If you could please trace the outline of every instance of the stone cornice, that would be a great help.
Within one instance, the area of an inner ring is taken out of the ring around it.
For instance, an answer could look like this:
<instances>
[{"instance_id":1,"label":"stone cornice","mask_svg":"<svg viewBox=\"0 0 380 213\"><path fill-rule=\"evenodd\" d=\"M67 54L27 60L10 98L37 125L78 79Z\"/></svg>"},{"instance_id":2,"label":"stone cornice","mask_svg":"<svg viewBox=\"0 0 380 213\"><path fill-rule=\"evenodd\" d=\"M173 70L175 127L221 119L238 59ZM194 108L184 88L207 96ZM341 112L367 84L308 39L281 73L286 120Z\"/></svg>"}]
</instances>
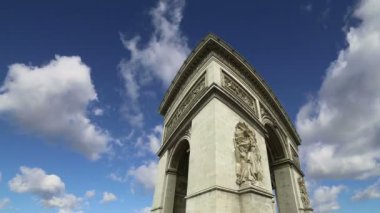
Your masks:
<instances>
[{"instance_id":1,"label":"stone cornice","mask_svg":"<svg viewBox=\"0 0 380 213\"><path fill-rule=\"evenodd\" d=\"M244 194L249 193L259 194L266 197L270 198L274 198L274 195L272 194L268 191L264 189L257 187L253 186L237 190L216 185L206 189L193 193L185 197L187 199L193 198L212 191L218 191L225 192L238 195L240 194Z\"/></svg>"},{"instance_id":2,"label":"stone cornice","mask_svg":"<svg viewBox=\"0 0 380 213\"><path fill-rule=\"evenodd\" d=\"M159 108L159 111L161 115L165 116L169 108L179 94L180 91L186 86L188 78L192 74L207 55L211 52L215 52L219 55L226 61L227 61L247 79L252 83L254 87L263 98L266 103L271 107L284 124L287 130L294 140L297 145L300 145L301 140L287 114L270 88L251 65L231 47L229 45L213 34L210 34L205 37L191 53L185 61L169 87Z\"/></svg>"},{"instance_id":3,"label":"stone cornice","mask_svg":"<svg viewBox=\"0 0 380 213\"><path fill-rule=\"evenodd\" d=\"M285 160L273 163L273 165L271 167L275 169L276 168L278 168L288 166L295 168L302 177L304 177L304 174L301 169L296 163L291 160L287 159L285 159Z\"/></svg>"}]
</instances>

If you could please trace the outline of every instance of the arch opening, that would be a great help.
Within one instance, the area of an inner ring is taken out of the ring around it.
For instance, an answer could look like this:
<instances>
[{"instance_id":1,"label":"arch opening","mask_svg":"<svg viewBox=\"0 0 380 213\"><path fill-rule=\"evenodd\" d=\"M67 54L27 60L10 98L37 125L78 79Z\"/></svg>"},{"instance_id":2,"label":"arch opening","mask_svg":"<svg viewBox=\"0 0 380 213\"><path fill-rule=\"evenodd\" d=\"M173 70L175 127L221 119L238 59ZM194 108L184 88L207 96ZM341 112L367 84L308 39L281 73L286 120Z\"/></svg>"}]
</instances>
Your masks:
<instances>
[{"instance_id":1,"label":"arch opening","mask_svg":"<svg viewBox=\"0 0 380 213\"><path fill-rule=\"evenodd\" d=\"M174 151L173 156L170 163L171 168L175 170L175 176L176 174L175 183L174 198L173 207L173 212L180 213L186 213L186 200L188 180L189 157L190 153L190 149L189 144L187 140L183 140L175 147Z\"/></svg>"},{"instance_id":2,"label":"arch opening","mask_svg":"<svg viewBox=\"0 0 380 213\"><path fill-rule=\"evenodd\" d=\"M269 147L271 152L271 155L273 163L278 160L285 158L285 151L282 144L280 137L278 133L277 134L274 126L267 124L266 123L265 128L267 132L267 140L266 138L267 143L267 147Z\"/></svg>"},{"instance_id":3,"label":"arch opening","mask_svg":"<svg viewBox=\"0 0 380 213\"><path fill-rule=\"evenodd\" d=\"M275 164L278 160L286 158L285 157L285 151L281 140L279 135L276 132L275 128L274 126L269 124L265 124L265 129L267 133L265 138L267 154L268 158L268 163L269 167L272 190L274 197L273 203L275 212L279 212L279 208L278 203L279 202L276 184L276 180L274 168Z\"/></svg>"}]
</instances>

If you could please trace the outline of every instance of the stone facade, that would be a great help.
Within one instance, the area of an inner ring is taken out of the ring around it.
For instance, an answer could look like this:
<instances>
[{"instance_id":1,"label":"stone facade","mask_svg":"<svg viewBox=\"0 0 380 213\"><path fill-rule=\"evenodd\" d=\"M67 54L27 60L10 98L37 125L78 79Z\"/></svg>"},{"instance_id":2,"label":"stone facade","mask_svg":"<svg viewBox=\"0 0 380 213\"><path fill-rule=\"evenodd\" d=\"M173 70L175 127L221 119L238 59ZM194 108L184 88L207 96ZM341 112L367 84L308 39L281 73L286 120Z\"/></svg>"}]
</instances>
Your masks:
<instances>
[{"instance_id":1,"label":"stone facade","mask_svg":"<svg viewBox=\"0 0 380 213\"><path fill-rule=\"evenodd\" d=\"M254 69L229 46L214 35L208 35L195 49L182 66L165 96L159 111L164 117L164 127L163 142L158 154L160 158L152 210L156 213L186 212L190 213L207 212L241 212L274 213L277 208L280 213L312 212L299 163L298 153L299 137L287 115L270 89Z\"/></svg>"}]
</instances>

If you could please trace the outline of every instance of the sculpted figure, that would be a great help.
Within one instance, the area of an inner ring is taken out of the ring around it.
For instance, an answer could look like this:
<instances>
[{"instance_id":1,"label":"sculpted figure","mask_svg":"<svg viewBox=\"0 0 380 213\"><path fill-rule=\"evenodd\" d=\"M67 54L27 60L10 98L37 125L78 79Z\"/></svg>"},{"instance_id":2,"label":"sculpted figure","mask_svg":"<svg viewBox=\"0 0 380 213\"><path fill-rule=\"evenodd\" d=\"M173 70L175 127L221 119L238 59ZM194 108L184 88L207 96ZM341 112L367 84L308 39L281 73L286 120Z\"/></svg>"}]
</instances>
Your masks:
<instances>
[{"instance_id":1,"label":"sculpted figure","mask_svg":"<svg viewBox=\"0 0 380 213\"><path fill-rule=\"evenodd\" d=\"M243 183L255 184L257 182L262 182L263 178L263 174L262 169L260 152L258 147L254 132L250 130L246 124L240 121L235 128L235 135L234 140L236 163L236 174L237 178L236 182L239 186Z\"/></svg>"},{"instance_id":2,"label":"sculpted figure","mask_svg":"<svg viewBox=\"0 0 380 213\"><path fill-rule=\"evenodd\" d=\"M310 207L310 202L307 191L304 180L302 177L299 177L298 180L300 191L301 198L304 208L310 208L311 206Z\"/></svg>"}]
</instances>

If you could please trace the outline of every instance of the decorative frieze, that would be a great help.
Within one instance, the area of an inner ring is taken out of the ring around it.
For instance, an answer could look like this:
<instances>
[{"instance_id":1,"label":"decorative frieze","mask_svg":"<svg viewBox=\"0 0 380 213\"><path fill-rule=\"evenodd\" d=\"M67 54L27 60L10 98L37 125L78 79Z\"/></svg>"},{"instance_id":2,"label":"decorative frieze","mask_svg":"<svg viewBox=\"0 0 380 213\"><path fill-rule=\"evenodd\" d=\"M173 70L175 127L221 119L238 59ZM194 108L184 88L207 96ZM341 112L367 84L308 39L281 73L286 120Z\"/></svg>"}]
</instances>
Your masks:
<instances>
[{"instance_id":1,"label":"decorative frieze","mask_svg":"<svg viewBox=\"0 0 380 213\"><path fill-rule=\"evenodd\" d=\"M255 134L252 130L249 129L247 125L243 122L239 122L235 128L234 142L236 163L236 183L239 185L245 184L252 185L262 185L263 179L263 174L262 161L260 151L257 142Z\"/></svg>"},{"instance_id":2,"label":"decorative frieze","mask_svg":"<svg viewBox=\"0 0 380 213\"><path fill-rule=\"evenodd\" d=\"M165 135L165 139L170 135L171 135L174 129L188 112L194 103L204 91L206 87L206 82L204 74L192 87L183 99L184 100L180 103L170 119L167 123L166 126Z\"/></svg>"},{"instance_id":3,"label":"decorative frieze","mask_svg":"<svg viewBox=\"0 0 380 213\"><path fill-rule=\"evenodd\" d=\"M253 115L257 116L256 101L247 91L234 80L229 76L223 72L222 73L222 86L227 89L227 91L231 92L233 96L237 98L238 100L242 102L244 106L248 106L248 107L253 114Z\"/></svg>"},{"instance_id":4,"label":"decorative frieze","mask_svg":"<svg viewBox=\"0 0 380 213\"><path fill-rule=\"evenodd\" d=\"M224 59L223 63L227 65L233 72L235 74L246 83L255 91L257 91L256 95L262 100L269 104L269 105L280 118L280 119L284 119L285 123L284 123L287 130L293 136L295 140L300 140L298 134L295 130L295 128L290 120L288 115L271 89L266 83L260 76L253 67L248 64L244 59L242 64L241 61L238 61L227 53L223 51L215 51L218 56Z\"/></svg>"}]
</instances>

